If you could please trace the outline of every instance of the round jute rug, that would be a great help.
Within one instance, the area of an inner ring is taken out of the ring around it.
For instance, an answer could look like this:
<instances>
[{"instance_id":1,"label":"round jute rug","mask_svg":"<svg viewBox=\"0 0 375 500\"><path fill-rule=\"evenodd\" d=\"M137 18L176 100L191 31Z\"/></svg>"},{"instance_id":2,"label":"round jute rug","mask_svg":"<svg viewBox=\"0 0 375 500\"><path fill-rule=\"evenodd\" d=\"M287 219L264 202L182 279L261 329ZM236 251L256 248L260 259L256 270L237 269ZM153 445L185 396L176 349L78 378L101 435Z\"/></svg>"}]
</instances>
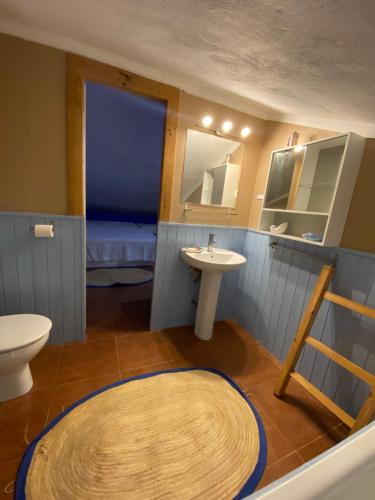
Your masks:
<instances>
[{"instance_id":1,"label":"round jute rug","mask_svg":"<svg viewBox=\"0 0 375 500\"><path fill-rule=\"evenodd\" d=\"M252 492L260 479L266 463L266 443L262 423L254 408L234 382L216 370L192 368L172 370L137 376L101 389L85 397L63 412L29 446L22 461L16 484L16 499L40 500L103 499L222 499L241 498Z\"/></svg>"}]
</instances>

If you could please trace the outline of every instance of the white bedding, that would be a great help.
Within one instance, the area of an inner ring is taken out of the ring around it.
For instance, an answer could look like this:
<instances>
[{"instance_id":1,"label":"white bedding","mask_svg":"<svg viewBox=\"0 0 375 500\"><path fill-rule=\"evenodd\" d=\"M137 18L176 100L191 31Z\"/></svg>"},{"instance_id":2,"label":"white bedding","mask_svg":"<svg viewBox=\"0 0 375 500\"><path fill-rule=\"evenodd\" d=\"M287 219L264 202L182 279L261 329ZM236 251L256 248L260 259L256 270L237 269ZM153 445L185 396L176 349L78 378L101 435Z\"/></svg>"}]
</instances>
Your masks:
<instances>
[{"instance_id":1,"label":"white bedding","mask_svg":"<svg viewBox=\"0 0 375 500\"><path fill-rule=\"evenodd\" d=\"M86 261L88 267L149 265L154 263L156 246L156 233L157 227L153 224L138 224L127 222L97 221L91 220L87 220L86 227Z\"/></svg>"}]
</instances>

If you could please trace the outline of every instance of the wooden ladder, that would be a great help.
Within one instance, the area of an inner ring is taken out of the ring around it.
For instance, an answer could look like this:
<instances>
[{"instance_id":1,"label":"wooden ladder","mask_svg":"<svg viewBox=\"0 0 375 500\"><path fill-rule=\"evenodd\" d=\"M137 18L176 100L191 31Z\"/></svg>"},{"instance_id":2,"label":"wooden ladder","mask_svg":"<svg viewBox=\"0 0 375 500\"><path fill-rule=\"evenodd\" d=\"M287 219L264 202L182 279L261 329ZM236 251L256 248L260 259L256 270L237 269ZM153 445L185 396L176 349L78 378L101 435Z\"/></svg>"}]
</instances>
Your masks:
<instances>
[{"instance_id":1,"label":"wooden ladder","mask_svg":"<svg viewBox=\"0 0 375 500\"><path fill-rule=\"evenodd\" d=\"M375 319L375 309L366 306L328 291L327 290L335 268L330 265L324 265L298 328L279 378L274 389L274 394L279 397L284 394L291 378L295 380L341 420L350 427L350 434L354 433L370 421L375 411L375 376L371 374L324 344L309 335L315 318L323 300L327 300L373 319ZM356 419L352 417L318 389L308 380L294 370L305 343L310 345L347 370L370 385L370 391Z\"/></svg>"}]
</instances>

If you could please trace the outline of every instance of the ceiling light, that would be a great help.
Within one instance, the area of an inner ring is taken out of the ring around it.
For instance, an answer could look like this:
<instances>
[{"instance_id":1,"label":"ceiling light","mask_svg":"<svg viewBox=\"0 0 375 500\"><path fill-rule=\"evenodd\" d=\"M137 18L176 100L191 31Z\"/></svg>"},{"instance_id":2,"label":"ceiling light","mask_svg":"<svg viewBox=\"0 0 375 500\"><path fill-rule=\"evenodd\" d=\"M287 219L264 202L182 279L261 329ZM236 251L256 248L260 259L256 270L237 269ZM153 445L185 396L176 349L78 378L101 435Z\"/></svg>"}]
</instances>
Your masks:
<instances>
[{"instance_id":1,"label":"ceiling light","mask_svg":"<svg viewBox=\"0 0 375 500\"><path fill-rule=\"evenodd\" d=\"M248 137L250 135L251 131L252 130L248 127L244 127L241 131L241 137L244 138Z\"/></svg>"},{"instance_id":2,"label":"ceiling light","mask_svg":"<svg viewBox=\"0 0 375 500\"><path fill-rule=\"evenodd\" d=\"M294 147L294 152L297 153L298 153L304 150L304 146L300 145L298 145Z\"/></svg>"},{"instance_id":3,"label":"ceiling light","mask_svg":"<svg viewBox=\"0 0 375 500\"><path fill-rule=\"evenodd\" d=\"M231 121L225 121L222 125L222 131L225 133L229 133L232 129L233 125Z\"/></svg>"},{"instance_id":4,"label":"ceiling light","mask_svg":"<svg viewBox=\"0 0 375 500\"><path fill-rule=\"evenodd\" d=\"M213 122L213 118L211 116L207 115L208 116L203 117L202 121L202 125L206 128L210 127L211 126Z\"/></svg>"}]
</instances>

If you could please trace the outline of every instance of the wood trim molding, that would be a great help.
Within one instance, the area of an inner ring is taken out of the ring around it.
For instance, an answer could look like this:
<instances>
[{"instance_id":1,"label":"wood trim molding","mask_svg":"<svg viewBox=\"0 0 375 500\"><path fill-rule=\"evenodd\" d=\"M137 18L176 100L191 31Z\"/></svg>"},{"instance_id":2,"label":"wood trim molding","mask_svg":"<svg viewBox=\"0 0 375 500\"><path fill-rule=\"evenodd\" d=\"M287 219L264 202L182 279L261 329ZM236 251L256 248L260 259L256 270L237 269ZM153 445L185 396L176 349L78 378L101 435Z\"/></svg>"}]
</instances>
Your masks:
<instances>
[{"instance_id":1,"label":"wood trim molding","mask_svg":"<svg viewBox=\"0 0 375 500\"><path fill-rule=\"evenodd\" d=\"M67 147L68 197L68 215L85 215L85 82L90 81L129 91L166 102L166 119L159 216L159 221L168 221L170 218L176 145L177 139L177 126L180 91L174 87L151 80L112 66L72 54L67 54Z\"/></svg>"}]
</instances>

